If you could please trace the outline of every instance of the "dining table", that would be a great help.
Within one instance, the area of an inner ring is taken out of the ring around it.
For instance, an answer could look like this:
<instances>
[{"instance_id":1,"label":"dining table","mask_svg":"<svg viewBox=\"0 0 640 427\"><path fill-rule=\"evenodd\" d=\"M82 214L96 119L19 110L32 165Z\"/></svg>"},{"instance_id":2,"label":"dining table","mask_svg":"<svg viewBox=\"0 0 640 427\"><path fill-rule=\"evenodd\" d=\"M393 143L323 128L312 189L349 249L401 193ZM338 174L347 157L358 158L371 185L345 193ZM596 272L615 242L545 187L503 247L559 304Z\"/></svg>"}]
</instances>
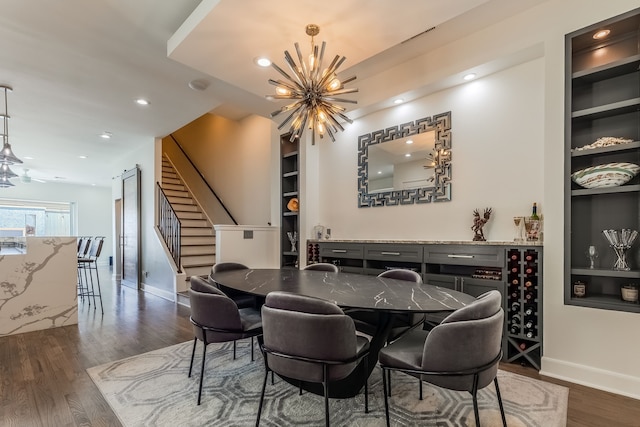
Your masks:
<instances>
[{"instance_id":1,"label":"dining table","mask_svg":"<svg viewBox=\"0 0 640 427\"><path fill-rule=\"evenodd\" d=\"M366 359L366 369L356 369L346 378L331 383L330 397L339 398L353 397L360 392L377 363L379 350L386 344L396 313L407 313L452 312L475 301L475 297L461 292L424 283L418 283L363 274L309 270L301 270L293 268L280 269L245 269L212 273L209 279L222 288L229 288L256 296L261 300L270 292L283 291L323 299L334 303L347 312L352 309L375 311L378 315L378 322L375 332L371 335L369 355ZM303 389L322 395L322 384L301 384ZM298 386L299 382L288 381Z\"/></svg>"}]
</instances>

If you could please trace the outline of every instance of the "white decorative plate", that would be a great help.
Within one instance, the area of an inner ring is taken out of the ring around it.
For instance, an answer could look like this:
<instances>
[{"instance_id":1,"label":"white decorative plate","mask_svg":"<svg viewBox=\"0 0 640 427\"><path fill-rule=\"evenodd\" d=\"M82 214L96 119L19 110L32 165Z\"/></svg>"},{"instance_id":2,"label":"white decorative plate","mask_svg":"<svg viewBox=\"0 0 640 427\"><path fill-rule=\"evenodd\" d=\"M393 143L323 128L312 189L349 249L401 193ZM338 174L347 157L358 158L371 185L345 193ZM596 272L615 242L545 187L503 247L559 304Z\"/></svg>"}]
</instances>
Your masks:
<instances>
[{"instance_id":1,"label":"white decorative plate","mask_svg":"<svg viewBox=\"0 0 640 427\"><path fill-rule=\"evenodd\" d=\"M571 176L572 180L584 188L592 188L613 187L623 185L637 175L640 170L640 166L632 163L609 163L601 165L587 168L574 172Z\"/></svg>"}]
</instances>

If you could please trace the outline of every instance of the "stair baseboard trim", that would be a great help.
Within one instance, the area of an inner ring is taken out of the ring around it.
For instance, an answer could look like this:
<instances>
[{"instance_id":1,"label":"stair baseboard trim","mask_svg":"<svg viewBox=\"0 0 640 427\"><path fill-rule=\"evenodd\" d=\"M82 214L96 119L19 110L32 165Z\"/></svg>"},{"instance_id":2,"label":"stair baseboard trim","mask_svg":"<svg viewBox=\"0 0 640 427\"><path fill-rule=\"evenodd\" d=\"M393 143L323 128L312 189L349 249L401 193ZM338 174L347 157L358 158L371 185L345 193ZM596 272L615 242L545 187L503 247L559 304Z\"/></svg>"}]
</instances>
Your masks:
<instances>
[{"instance_id":1,"label":"stair baseboard trim","mask_svg":"<svg viewBox=\"0 0 640 427\"><path fill-rule=\"evenodd\" d=\"M141 283L140 289L145 292L162 298L172 302L176 302L176 293L168 291L152 286L148 285L144 283Z\"/></svg>"}]
</instances>

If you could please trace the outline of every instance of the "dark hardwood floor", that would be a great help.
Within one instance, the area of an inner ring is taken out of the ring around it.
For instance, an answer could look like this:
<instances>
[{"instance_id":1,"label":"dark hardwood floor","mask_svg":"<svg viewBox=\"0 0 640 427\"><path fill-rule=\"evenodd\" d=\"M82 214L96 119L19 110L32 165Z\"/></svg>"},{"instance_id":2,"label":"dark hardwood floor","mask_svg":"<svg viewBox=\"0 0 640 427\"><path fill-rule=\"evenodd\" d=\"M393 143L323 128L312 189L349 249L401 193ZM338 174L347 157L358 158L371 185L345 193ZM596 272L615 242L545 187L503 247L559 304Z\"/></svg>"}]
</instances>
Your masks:
<instances>
[{"instance_id":1,"label":"dark hardwood floor","mask_svg":"<svg viewBox=\"0 0 640 427\"><path fill-rule=\"evenodd\" d=\"M85 371L87 368L193 339L188 309L155 296L134 291L110 280L111 272L103 268L100 273L103 285L105 315L84 303L79 303L79 325L64 327L0 338L0 426L28 427L33 426L121 426L119 422ZM570 388L568 426L596 426L601 427L624 426L640 427L640 401L539 376L534 369L504 363L500 368L528 376L564 385Z\"/></svg>"}]
</instances>

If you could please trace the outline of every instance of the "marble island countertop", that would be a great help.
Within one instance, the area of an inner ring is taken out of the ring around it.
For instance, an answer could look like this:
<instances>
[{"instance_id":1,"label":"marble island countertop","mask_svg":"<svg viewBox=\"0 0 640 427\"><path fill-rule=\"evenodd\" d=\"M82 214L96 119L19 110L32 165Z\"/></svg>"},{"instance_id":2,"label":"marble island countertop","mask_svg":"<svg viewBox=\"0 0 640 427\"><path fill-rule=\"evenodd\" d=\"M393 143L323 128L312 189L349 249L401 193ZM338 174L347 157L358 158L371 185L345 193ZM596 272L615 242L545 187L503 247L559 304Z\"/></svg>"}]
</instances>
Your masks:
<instances>
[{"instance_id":1,"label":"marble island countertop","mask_svg":"<svg viewBox=\"0 0 640 427\"><path fill-rule=\"evenodd\" d=\"M510 241L485 241L435 240L419 240L397 239L332 239L308 239L308 242L313 243L331 243L378 244L406 244L429 245L472 245L495 246L543 246L543 242L539 241L524 241L520 242Z\"/></svg>"}]
</instances>

